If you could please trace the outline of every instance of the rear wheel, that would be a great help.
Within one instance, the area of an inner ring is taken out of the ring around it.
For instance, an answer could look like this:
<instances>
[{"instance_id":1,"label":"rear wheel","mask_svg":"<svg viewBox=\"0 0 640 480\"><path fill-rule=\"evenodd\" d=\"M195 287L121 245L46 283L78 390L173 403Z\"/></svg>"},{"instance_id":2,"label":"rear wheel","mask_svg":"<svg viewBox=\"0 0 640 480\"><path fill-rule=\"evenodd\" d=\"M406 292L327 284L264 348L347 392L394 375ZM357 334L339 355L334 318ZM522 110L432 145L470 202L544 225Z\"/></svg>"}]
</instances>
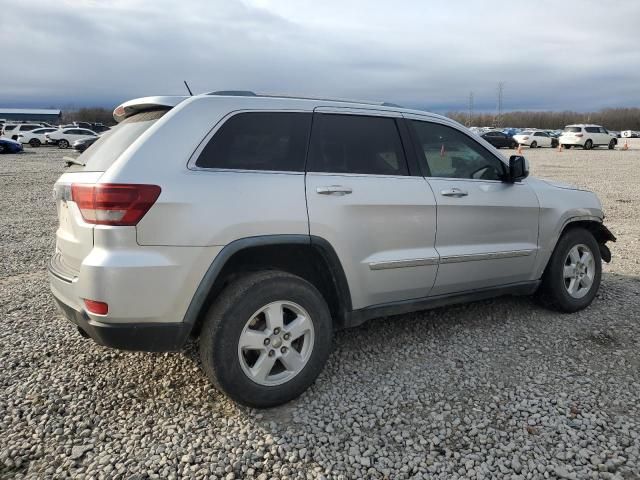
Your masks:
<instances>
[{"instance_id":1,"label":"rear wheel","mask_svg":"<svg viewBox=\"0 0 640 480\"><path fill-rule=\"evenodd\" d=\"M563 145L563 148L566 149L571 149L571 145Z\"/></svg>"},{"instance_id":2,"label":"rear wheel","mask_svg":"<svg viewBox=\"0 0 640 480\"><path fill-rule=\"evenodd\" d=\"M537 143L538 142L534 141L530 144L530 148L537 148Z\"/></svg>"},{"instance_id":3,"label":"rear wheel","mask_svg":"<svg viewBox=\"0 0 640 480\"><path fill-rule=\"evenodd\" d=\"M608 148L609 150L613 150L615 147L617 143L618 142L614 139L612 139L609 143Z\"/></svg>"},{"instance_id":4,"label":"rear wheel","mask_svg":"<svg viewBox=\"0 0 640 480\"><path fill-rule=\"evenodd\" d=\"M559 143L557 139L552 139L551 142L551 147L553 148L557 148Z\"/></svg>"},{"instance_id":5,"label":"rear wheel","mask_svg":"<svg viewBox=\"0 0 640 480\"><path fill-rule=\"evenodd\" d=\"M58 141L58 148L63 149L65 149L69 147L69 143L66 139L62 139Z\"/></svg>"},{"instance_id":6,"label":"rear wheel","mask_svg":"<svg viewBox=\"0 0 640 480\"><path fill-rule=\"evenodd\" d=\"M276 406L296 398L312 384L321 371L329 355L332 336L332 322L328 307L322 296L314 286L302 278L284 272L266 271L246 275L234 282L225 289L207 314L200 337L200 354L204 370L209 378L216 387L237 402L248 406L262 408Z\"/></svg>"},{"instance_id":7,"label":"rear wheel","mask_svg":"<svg viewBox=\"0 0 640 480\"><path fill-rule=\"evenodd\" d=\"M29 145L32 147L39 147L41 144L40 140L36 138L32 138L29 142Z\"/></svg>"},{"instance_id":8,"label":"rear wheel","mask_svg":"<svg viewBox=\"0 0 640 480\"><path fill-rule=\"evenodd\" d=\"M586 150L588 150L592 149L593 145L593 142L589 139L590 140L586 140L586 141L583 148Z\"/></svg>"},{"instance_id":9,"label":"rear wheel","mask_svg":"<svg viewBox=\"0 0 640 480\"><path fill-rule=\"evenodd\" d=\"M563 312L574 312L585 308L590 305L598 291L601 279L601 258L598 243L590 232L581 228L574 228L564 233L558 242L543 276L541 285L537 295L541 302L547 306Z\"/></svg>"}]
</instances>

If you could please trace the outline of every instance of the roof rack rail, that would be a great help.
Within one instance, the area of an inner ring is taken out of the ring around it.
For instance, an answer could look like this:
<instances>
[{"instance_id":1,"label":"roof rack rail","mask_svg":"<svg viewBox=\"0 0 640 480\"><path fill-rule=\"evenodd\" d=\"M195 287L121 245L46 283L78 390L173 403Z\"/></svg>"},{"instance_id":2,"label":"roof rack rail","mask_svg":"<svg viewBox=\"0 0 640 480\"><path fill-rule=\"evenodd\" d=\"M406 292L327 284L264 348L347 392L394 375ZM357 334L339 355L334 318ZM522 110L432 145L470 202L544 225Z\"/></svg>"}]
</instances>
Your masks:
<instances>
[{"instance_id":1,"label":"roof rack rail","mask_svg":"<svg viewBox=\"0 0 640 480\"><path fill-rule=\"evenodd\" d=\"M246 90L223 90L219 91L216 91L208 93L207 95L234 96L257 96L255 92Z\"/></svg>"}]
</instances>

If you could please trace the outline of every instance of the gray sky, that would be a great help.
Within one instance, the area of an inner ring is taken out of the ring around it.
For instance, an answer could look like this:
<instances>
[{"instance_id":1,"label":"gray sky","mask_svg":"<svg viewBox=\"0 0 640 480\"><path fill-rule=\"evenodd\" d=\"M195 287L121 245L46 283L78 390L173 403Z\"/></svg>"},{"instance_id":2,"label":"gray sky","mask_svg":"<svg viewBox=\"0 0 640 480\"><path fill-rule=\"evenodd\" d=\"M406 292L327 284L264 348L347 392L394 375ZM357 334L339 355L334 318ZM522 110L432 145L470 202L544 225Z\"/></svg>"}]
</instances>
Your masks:
<instances>
[{"instance_id":1,"label":"gray sky","mask_svg":"<svg viewBox=\"0 0 640 480\"><path fill-rule=\"evenodd\" d=\"M640 106L640 1L607 2L602 0L470 1L199 0L0 0L0 107L75 107L95 105L110 107L132 97L160 94L184 94L183 78L188 80L194 93L224 89L249 89L253 91L389 101L436 111L466 110L469 91L474 90L476 110L495 110L498 81L505 81L504 109L589 110L612 106Z\"/></svg>"}]
</instances>

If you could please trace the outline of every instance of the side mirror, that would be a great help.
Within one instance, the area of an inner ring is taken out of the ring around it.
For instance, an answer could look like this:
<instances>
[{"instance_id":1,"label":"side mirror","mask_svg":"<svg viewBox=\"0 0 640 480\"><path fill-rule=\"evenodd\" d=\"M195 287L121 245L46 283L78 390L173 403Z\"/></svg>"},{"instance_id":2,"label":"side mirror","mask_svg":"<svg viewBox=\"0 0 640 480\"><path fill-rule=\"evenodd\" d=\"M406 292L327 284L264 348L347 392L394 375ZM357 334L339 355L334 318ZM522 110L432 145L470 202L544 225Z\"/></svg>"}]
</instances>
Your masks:
<instances>
[{"instance_id":1,"label":"side mirror","mask_svg":"<svg viewBox=\"0 0 640 480\"><path fill-rule=\"evenodd\" d=\"M528 177L529 173L529 166L528 162L524 156L514 155L509 158L509 176L508 181L512 183L515 182L520 181Z\"/></svg>"}]
</instances>

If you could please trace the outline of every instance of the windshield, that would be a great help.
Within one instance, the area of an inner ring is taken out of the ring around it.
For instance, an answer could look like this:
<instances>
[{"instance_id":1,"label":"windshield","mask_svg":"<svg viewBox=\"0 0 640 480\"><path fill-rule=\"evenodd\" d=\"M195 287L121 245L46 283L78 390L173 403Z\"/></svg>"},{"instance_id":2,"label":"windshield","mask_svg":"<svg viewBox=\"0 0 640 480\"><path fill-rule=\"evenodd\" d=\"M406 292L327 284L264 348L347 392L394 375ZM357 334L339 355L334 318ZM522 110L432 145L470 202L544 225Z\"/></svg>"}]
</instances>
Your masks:
<instances>
[{"instance_id":1,"label":"windshield","mask_svg":"<svg viewBox=\"0 0 640 480\"><path fill-rule=\"evenodd\" d=\"M138 138L160 118L168 111L166 110L155 110L153 111L142 112L126 119L118 125L107 131L87 150L77 160L85 164L84 171L104 171L109 168L122 153Z\"/></svg>"},{"instance_id":2,"label":"windshield","mask_svg":"<svg viewBox=\"0 0 640 480\"><path fill-rule=\"evenodd\" d=\"M581 131L581 127L565 127L564 132L569 132L576 133Z\"/></svg>"}]
</instances>

